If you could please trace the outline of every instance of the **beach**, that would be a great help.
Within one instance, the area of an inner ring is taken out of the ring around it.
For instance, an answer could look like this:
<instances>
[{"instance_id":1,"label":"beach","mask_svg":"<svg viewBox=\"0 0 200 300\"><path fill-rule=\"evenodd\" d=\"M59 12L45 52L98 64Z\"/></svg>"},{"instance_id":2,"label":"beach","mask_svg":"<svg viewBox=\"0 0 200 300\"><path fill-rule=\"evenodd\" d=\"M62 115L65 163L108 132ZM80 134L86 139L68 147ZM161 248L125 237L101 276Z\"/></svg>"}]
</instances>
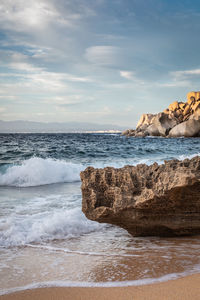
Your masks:
<instances>
[{"instance_id":1,"label":"beach","mask_svg":"<svg viewBox=\"0 0 200 300\"><path fill-rule=\"evenodd\" d=\"M91 134L55 134L49 135L43 134L1 135L0 195L0 294L9 299L35 297L35 299L68 299L95 299L95 297L105 297L100 299L132 299L132 294L138 295L139 299L145 299L140 293L152 294L153 299L159 299L153 293L157 292L160 298L160 286L165 296L169 295L166 291L176 289L176 282L181 284L182 280L169 280L200 273L200 259L199 255L200 243L199 236L169 237L134 237L122 228L88 220L82 212L82 202L80 172L89 166L102 168L108 166L120 168L128 164L135 165L143 163L149 165L155 162L162 164L164 160L175 158L180 159L191 158L199 154L200 140L151 138L141 139L128 139L119 135ZM187 279L187 283L183 283L183 288L177 287L176 295L191 286L189 293L197 294L195 289L197 278L194 282L194 289L191 280ZM14 297L11 293L21 290L25 292L18 292ZM187 297L187 290L182 294ZM101 151L98 150L101 143Z\"/></svg>"},{"instance_id":2,"label":"beach","mask_svg":"<svg viewBox=\"0 0 200 300\"><path fill-rule=\"evenodd\" d=\"M22 291L10 294L0 296L0 300L58 300L104 300L110 299L117 300L192 300L200 300L200 274L194 274L196 275L186 276L186 277L155 284L138 286L106 288L104 287L93 288L81 287L62 287L42 288Z\"/></svg>"}]
</instances>

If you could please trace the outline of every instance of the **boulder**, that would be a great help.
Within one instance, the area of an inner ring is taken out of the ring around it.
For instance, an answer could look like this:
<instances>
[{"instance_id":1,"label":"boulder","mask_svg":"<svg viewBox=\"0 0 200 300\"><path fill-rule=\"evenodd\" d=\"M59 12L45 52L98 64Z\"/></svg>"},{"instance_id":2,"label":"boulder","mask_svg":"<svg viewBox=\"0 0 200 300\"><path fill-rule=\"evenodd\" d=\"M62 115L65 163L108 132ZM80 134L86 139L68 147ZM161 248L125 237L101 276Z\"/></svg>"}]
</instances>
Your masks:
<instances>
[{"instance_id":1,"label":"boulder","mask_svg":"<svg viewBox=\"0 0 200 300\"><path fill-rule=\"evenodd\" d=\"M194 92L193 90L191 93L190 91L187 95L187 101L190 105L192 101L193 103L195 99L196 100L200 99L200 91Z\"/></svg>"},{"instance_id":2,"label":"boulder","mask_svg":"<svg viewBox=\"0 0 200 300\"><path fill-rule=\"evenodd\" d=\"M184 116L188 114L189 113L190 113L191 108L190 107L187 103L183 112L183 114Z\"/></svg>"},{"instance_id":3,"label":"boulder","mask_svg":"<svg viewBox=\"0 0 200 300\"><path fill-rule=\"evenodd\" d=\"M157 114L143 114L140 119L137 125L136 130L129 130L122 133L122 135L138 137L144 137L148 135L154 136L158 136L167 137L171 131L171 133L171 137L180 136L190 137L195 136L200 136L199 131L199 124L194 122L200 120L200 91L196 92L191 92L187 94L187 103L176 101L170 104L169 107L162 112ZM184 123L184 125L177 126ZM186 122L190 120L187 124Z\"/></svg>"},{"instance_id":4,"label":"boulder","mask_svg":"<svg viewBox=\"0 0 200 300\"><path fill-rule=\"evenodd\" d=\"M183 102L179 102L179 108L183 111L185 107L185 103Z\"/></svg>"},{"instance_id":5,"label":"boulder","mask_svg":"<svg viewBox=\"0 0 200 300\"><path fill-rule=\"evenodd\" d=\"M170 110L168 108L163 111L165 114L169 114L170 112Z\"/></svg>"},{"instance_id":6,"label":"boulder","mask_svg":"<svg viewBox=\"0 0 200 300\"><path fill-rule=\"evenodd\" d=\"M170 130L169 137L182 137L180 136L187 137L192 137L199 136L200 134L200 121L194 119L190 119L186 121L179 124Z\"/></svg>"},{"instance_id":7,"label":"boulder","mask_svg":"<svg viewBox=\"0 0 200 300\"><path fill-rule=\"evenodd\" d=\"M159 135L164 137L167 136L171 128L173 128L178 122L176 118L173 118L168 115L164 113L158 113L154 118L152 122L152 123L159 133ZM149 128L146 130L149 131Z\"/></svg>"},{"instance_id":8,"label":"boulder","mask_svg":"<svg viewBox=\"0 0 200 300\"><path fill-rule=\"evenodd\" d=\"M175 117L178 118L179 118L180 115L182 115L182 111L183 110L179 109L175 112Z\"/></svg>"},{"instance_id":9,"label":"boulder","mask_svg":"<svg viewBox=\"0 0 200 300\"><path fill-rule=\"evenodd\" d=\"M193 107L191 107L194 112L198 109L200 108L200 101L196 101L192 106Z\"/></svg>"},{"instance_id":10,"label":"boulder","mask_svg":"<svg viewBox=\"0 0 200 300\"><path fill-rule=\"evenodd\" d=\"M131 129L128 129L124 131L120 134L122 135L129 136L135 136L135 130Z\"/></svg>"},{"instance_id":11,"label":"boulder","mask_svg":"<svg viewBox=\"0 0 200 300\"><path fill-rule=\"evenodd\" d=\"M197 108L195 112L193 112L195 113L191 115L189 119L200 120L200 108Z\"/></svg>"},{"instance_id":12,"label":"boulder","mask_svg":"<svg viewBox=\"0 0 200 300\"><path fill-rule=\"evenodd\" d=\"M147 131L149 136L160 136L160 133L156 125L155 124L151 124L147 129L146 131Z\"/></svg>"},{"instance_id":13,"label":"boulder","mask_svg":"<svg viewBox=\"0 0 200 300\"><path fill-rule=\"evenodd\" d=\"M178 101L176 101L174 102L169 105L169 109L170 111L174 111L178 109L179 109L179 105Z\"/></svg>"},{"instance_id":14,"label":"boulder","mask_svg":"<svg viewBox=\"0 0 200 300\"><path fill-rule=\"evenodd\" d=\"M119 226L125 229L134 236L183 236L187 235L200 234L200 157L196 157L190 160L187 159L183 161L174 160L166 162L162 166L155 163L150 166L143 164L135 166L127 166L118 169L110 167L99 169L88 167L85 171L81 172L82 188L82 210L88 219L102 223L107 223Z\"/></svg>"},{"instance_id":15,"label":"boulder","mask_svg":"<svg viewBox=\"0 0 200 300\"><path fill-rule=\"evenodd\" d=\"M151 122L155 115L153 114L142 114L141 118L140 119L137 124L136 129L136 130L140 128L145 127L145 128L151 124Z\"/></svg>"}]
</instances>

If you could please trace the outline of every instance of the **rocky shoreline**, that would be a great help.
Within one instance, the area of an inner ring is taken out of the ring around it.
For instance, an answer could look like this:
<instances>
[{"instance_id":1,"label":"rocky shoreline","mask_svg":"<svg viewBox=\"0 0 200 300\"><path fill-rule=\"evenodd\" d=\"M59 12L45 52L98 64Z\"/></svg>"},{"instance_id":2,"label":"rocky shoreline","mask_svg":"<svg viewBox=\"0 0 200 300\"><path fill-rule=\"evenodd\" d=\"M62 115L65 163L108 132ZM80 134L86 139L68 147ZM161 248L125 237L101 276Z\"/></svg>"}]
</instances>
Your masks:
<instances>
[{"instance_id":1,"label":"rocky shoreline","mask_svg":"<svg viewBox=\"0 0 200 300\"><path fill-rule=\"evenodd\" d=\"M191 92L187 94L187 102L180 102L176 101L170 104L168 108L161 112L157 114L143 114L140 119L135 129L128 129L121 134L130 137L142 137L151 136L174 137L200 137L200 92Z\"/></svg>"},{"instance_id":2,"label":"rocky shoreline","mask_svg":"<svg viewBox=\"0 0 200 300\"><path fill-rule=\"evenodd\" d=\"M103 223L107 223L119 226L125 229L134 236L180 236L200 234L200 157L196 157L190 160L186 159L182 161L176 160L168 161L161 165L155 163L149 166L142 164L135 166L127 166L120 168L107 167L103 169L97 169L89 166L85 171L81 172L82 188L82 209L87 218L96 221Z\"/></svg>"}]
</instances>

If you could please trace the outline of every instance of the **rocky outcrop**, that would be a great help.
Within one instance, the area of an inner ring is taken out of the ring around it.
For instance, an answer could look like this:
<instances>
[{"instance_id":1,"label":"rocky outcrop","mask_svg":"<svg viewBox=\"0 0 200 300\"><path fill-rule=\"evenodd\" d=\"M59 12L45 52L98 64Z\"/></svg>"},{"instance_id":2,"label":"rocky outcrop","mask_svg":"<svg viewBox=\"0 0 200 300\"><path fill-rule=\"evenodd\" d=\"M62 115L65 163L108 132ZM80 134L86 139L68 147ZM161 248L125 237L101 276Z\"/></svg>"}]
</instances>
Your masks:
<instances>
[{"instance_id":1,"label":"rocky outcrop","mask_svg":"<svg viewBox=\"0 0 200 300\"><path fill-rule=\"evenodd\" d=\"M125 229L134 236L182 236L187 235L200 234L200 157L196 157L191 160L187 159L183 161L174 160L166 162L162 165L155 163L150 166L143 164L135 166L127 166L117 169L110 167L99 169L88 167L85 171L81 172L82 188L82 209L87 218L95 221L117 225Z\"/></svg>"},{"instance_id":2,"label":"rocky outcrop","mask_svg":"<svg viewBox=\"0 0 200 300\"><path fill-rule=\"evenodd\" d=\"M189 120L200 120L200 92L191 92L187 94L187 102L180 102L176 101L170 104L169 107L162 112L157 114L143 114L140 119L136 127L136 130L130 129L123 132L122 135L139 137L152 136L175 137L182 136L189 137L200 136L200 127L197 131L198 126L198 122L186 122ZM189 130L189 123L193 127Z\"/></svg>"},{"instance_id":3,"label":"rocky outcrop","mask_svg":"<svg viewBox=\"0 0 200 300\"><path fill-rule=\"evenodd\" d=\"M200 120L190 119L186 121L181 123L173 128L171 130L169 133L169 137L182 137L180 136L189 137L195 137L200 136Z\"/></svg>"}]
</instances>

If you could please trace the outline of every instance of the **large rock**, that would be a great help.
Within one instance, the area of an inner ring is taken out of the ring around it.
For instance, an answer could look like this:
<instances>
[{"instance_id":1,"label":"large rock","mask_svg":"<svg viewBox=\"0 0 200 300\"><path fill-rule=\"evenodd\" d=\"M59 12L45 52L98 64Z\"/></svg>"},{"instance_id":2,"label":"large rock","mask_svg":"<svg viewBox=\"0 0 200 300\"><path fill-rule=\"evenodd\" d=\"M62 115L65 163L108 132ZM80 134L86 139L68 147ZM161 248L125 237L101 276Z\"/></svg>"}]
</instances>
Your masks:
<instances>
[{"instance_id":1,"label":"large rock","mask_svg":"<svg viewBox=\"0 0 200 300\"><path fill-rule=\"evenodd\" d=\"M145 128L146 130L146 127L150 125L152 120L153 119L155 115L153 114L142 114L142 117L141 115L140 119L137 124L136 129L136 130L140 128Z\"/></svg>"},{"instance_id":2,"label":"large rock","mask_svg":"<svg viewBox=\"0 0 200 300\"><path fill-rule=\"evenodd\" d=\"M173 128L178 122L176 118L174 117L175 118L170 117L170 115L163 113L158 113L154 118L152 122L152 124L159 134L155 134L158 135L163 136L163 137L167 136L171 128ZM150 128L147 128L147 132L148 130Z\"/></svg>"},{"instance_id":3,"label":"large rock","mask_svg":"<svg viewBox=\"0 0 200 300\"><path fill-rule=\"evenodd\" d=\"M162 112L157 114L143 114L140 119L135 130L128 130L122 133L122 135L138 137L154 136L171 137L177 137L181 136L188 137L200 136L199 129L199 125L198 121L200 120L200 92L191 92L187 94L187 102L180 102L176 101L170 104L169 107Z\"/></svg>"},{"instance_id":4,"label":"large rock","mask_svg":"<svg viewBox=\"0 0 200 300\"><path fill-rule=\"evenodd\" d=\"M180 136L188 137L193 137L200 136L200 121L197 119L190 119L187 121L183 122L179 124L173 128L171 130L169 133L169 137L182 137Z\"/></svg>"},{"instance_id":5,"label":"large rock","mask_svg":"<svg viewBox=\"0 0 200 300\"><path fill-rule=\"evenodd\" d=\"M174 111L178 109L179 109L179 105L178 101L176 101L174 102L169 105L169 109L170 111Z\"/></svg>"},{"instance_id":6,"label":"large rock","mask_svg":"<svg viewBox=\"0 0 200 300\"><path fill-rule=\"evenodd\" d=\"M133 129L128 129L124 131L120 134L122 135L129 136L135 136L135 130Z\"/></svg>"},{"instance_id":7,"label":"large rock","mask_svg":"<svg viewBox=\"0 0 200 300\"><path fill-rule=\"evenodd\" d=\"M200 158L196 157L190 160L187 159L183 161L174 160L166 162L160 166L156 163L150 166L143 164L135 166L128 166L118 169L110 167L99 169L88 167L85 171L81 172L82 188L82 209L87 218L95 221L117 225L125 229L134 236L180 236L196 234L200 234Z\"/></svg>"},{"instance_id":8,"label":"large rock","mask_svg":"<svg viewBox=\"0 0 200 300\"><path fill-rule=\"evenodd\" d=\"M194 92L189 92L187 95L187 101L190 105L194 100L196 100L200 99L200 91L196 92L192 91Z\"/></svg>"},{"instance_id":9,"label":"large rock","mask_svg":"<svg viewBox=\"0 0 200 300\"><path fill-rule=\"evenodd\" d=\"M149 136L160 136L160 131L159 131L157 126L155 124L151 124L146 130L146 132L147 132Z\"/></svg>"}]
</instances>

